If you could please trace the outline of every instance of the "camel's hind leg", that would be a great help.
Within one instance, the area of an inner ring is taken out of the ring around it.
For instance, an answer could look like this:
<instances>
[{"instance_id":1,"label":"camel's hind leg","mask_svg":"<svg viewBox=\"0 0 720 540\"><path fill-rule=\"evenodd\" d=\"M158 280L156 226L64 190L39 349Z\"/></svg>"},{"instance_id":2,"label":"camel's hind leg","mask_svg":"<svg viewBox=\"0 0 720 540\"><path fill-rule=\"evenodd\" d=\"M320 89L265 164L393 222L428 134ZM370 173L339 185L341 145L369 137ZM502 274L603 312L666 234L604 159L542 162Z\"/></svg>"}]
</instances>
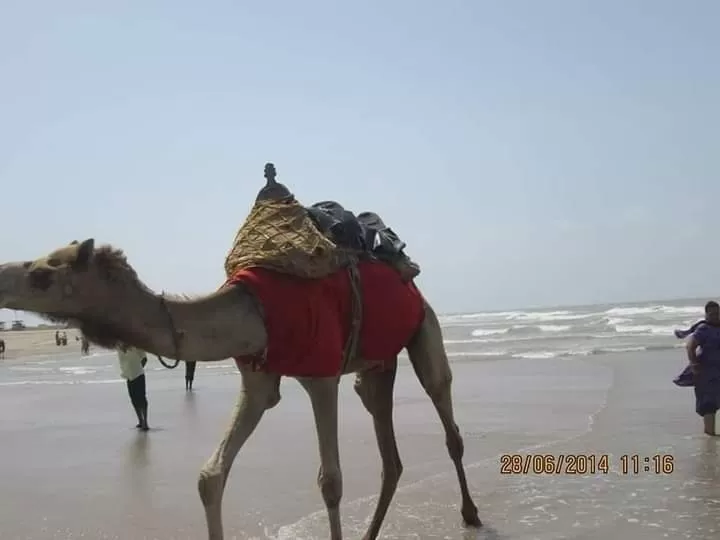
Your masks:
<instances>
[{"instance_id":1,"label":"camel's hind leg","mask_svg":"<svg viewBox=\"0 0 720 540\"><path fill-rule=\"evenodd\" d=\"M457 473L462 497L461 513L466 525L481 526L477 508L469 493L465 472L462 462L464 451L464 444L454 417L451 388L452 376L445 350L439 321L431 306L425 301L425 317L421 326L413 337L407 348L411 363L422 385L434 404L446 433L446 444Z\"/></svg>"},{"instance_id":2,"label":"camel's hind leg","mask_svg":"<svg viewBox=\"0 0 720 540\"><path fill-rule=\"evenodd\" d=\"M308 393L312 404L318 439L320 458L320 467L318 475L318 482L328 513L331 540L342 540L342 532L339 507L342 496L342 476L339 457L338 432L338 392L339 378L335 377L321 378L304 378L298 377L297 379Z\"/></svg>"},{"instance_id":3,"label":"camel's hind leg","mask_svg":"<svg viewBox=\"0 0 720 540\"><path fill-rule=\"evenodd\" d=\"M402 472L402 465L396 443L393 422L393 391L397 366L395 364L392 369L385 371L370 371L358 373L355 383L355 390L360 397L365 407L372 416L378 446L382 462L382 474L380 494L372 520L363 540L376 540L389 506L394 495Z\"/></svg>"},{"instance_id":4,"label":"camel's hind leg","mask_svg":"<svg viewBox=\"0 0 720 540\"><path fill-rule=\"evenodd\" d=\"M247 368L241 368L243 385L242 392L233 414L230 426L220 444L212 456L204 466L201 472L198 485L201 499L205 510L209 540L223 540L222 509L222 499L225 486L233 461L240 449L254 431L265 411L278 403L280 399L279 388L280 376L261 372L254 372Z\"/></svg>"}]
</instances>

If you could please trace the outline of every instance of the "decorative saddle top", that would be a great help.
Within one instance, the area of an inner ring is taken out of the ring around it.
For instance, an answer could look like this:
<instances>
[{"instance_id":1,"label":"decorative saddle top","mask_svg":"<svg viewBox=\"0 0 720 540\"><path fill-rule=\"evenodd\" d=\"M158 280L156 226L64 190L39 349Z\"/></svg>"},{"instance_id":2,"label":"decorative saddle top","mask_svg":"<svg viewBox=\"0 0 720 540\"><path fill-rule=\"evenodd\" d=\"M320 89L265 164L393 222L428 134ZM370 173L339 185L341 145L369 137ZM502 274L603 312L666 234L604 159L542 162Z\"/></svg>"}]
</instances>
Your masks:
<instances>
[{"instance_id":1,"label":"decorative saddle top","mask_svg":"<svg viewBox=\"0 0 720 540\"><path fill-rule=\"evenodd\" d=\"M267 182L259 192L248 216L236 234L233 245L225 261L225 271L228 278L245 267L260 266L304 278L319 278L324 277L362 258L371 258L383 261L396 268L408 282L419 274L420 268L404 254L405 243L373 212L364 212L356 216L334 201L319 202L307 207L302 206L286 186L276 181L276 171L273 163L266 163L264 174Z\"/></svg>"}]
</instances>

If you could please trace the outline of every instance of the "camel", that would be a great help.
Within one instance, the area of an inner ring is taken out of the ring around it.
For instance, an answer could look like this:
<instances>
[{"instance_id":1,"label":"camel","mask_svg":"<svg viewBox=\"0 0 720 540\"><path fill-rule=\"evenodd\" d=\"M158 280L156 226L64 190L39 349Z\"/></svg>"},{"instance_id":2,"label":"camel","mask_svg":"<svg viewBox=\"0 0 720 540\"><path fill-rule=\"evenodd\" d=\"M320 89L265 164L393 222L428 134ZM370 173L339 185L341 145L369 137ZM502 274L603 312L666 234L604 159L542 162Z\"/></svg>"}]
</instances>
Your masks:
<instances>
[{"instance_id":1,"label":"camel","mask_svg":"<svg viewBox=\"0 0 720 540\"><path fill-rule=\"evenodd\" d=\"M258 353L266 348L268 337L262 306L246 285L240 284L224 286L212 294L196 298L156 294L141 281L121 250L105 245L96 247L94 239L74 242L33 261L0 264L0 307L33 312L51 321L72 323L93 343L108 348L125 343L162 357L195 362L219 361ZM396 359L388 369L373 369L362 359L347 364L339 375L327 377L294 377L308 393L313 411L319 447L320 463L318 483L327 512L331 540L342 540L340 506L342 494L342 478L338 446L338 386L341 375L355 373L354 389L372 418L382 464L380 493L371 522L363 539L370 540L377 538L402 472L402 465L396 442L393 421L393 392L397 363ZM204 509L209 540L224 539L221 510L224 489L233 461L260 421L265 411L277 405L281 399L279 389L281 374L256 369L250 364L239 364L242 380L242 390L229 426L216 450L201 469L197 486ZM434 405L445 432L447 449L456 471L461 494L461 514L466 526L481 527L477 508L470 495L462 461L464 450L463 440L455 422L451 396L452 374L445 351L438 316L423 296L419 305L420 322L404 346L416 375Z\"/></svg>"}]
</instances>

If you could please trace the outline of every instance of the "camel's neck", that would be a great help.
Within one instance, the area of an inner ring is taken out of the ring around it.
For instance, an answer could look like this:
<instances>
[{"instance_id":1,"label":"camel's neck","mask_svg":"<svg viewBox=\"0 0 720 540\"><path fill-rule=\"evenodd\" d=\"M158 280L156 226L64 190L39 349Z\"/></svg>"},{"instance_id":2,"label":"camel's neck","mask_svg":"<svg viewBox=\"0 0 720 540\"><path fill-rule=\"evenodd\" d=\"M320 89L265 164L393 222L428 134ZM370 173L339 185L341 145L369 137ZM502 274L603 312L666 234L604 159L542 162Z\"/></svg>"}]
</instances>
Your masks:
<instances>
[{"instance_id":1,"label":"camel's neck","mask_svg":"<svg viewBox=\"0 0 720 540\"><path fill-rule=\"evenodd\" d=\"M209 296L191 300L164 299L146 289L131 292L137 297L120 302L124 306L132 306L131 310L119 308L117 312L109 314L112 324L127 330L132 339L132 345L153 354L168 358L177 358L176 345L181 360L194 361L213 361L260 352L266 347L266 334L261 314L252 296L241 286L228 288ZM178 340L173 339L173 328Z\"/></svg>"}]
</instances>

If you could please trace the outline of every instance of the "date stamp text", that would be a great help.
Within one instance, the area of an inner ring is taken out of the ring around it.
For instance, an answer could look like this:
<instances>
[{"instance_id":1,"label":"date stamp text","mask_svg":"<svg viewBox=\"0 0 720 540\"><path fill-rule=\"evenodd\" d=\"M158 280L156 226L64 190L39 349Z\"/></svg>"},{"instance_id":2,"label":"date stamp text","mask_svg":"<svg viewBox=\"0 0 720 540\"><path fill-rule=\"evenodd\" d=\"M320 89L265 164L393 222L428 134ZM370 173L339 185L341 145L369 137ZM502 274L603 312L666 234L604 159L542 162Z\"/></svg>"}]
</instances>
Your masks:
<instances>
[{"instance_id":1,"label":"date stamp text","mask_svg":"<svg viewBox=\"0 0 720 540\"><path fill-rule=\"evenodd\" d=\"M608 454L592 454L570 453L564 454L538 453L518 454L503 454L500 458L500 474L513 475L587 475L615 473L625 475L654 474L659 475L668 475L674 471L674 457L670 454L623 454L615 457Z\"/></svg>"}]
</instances>

